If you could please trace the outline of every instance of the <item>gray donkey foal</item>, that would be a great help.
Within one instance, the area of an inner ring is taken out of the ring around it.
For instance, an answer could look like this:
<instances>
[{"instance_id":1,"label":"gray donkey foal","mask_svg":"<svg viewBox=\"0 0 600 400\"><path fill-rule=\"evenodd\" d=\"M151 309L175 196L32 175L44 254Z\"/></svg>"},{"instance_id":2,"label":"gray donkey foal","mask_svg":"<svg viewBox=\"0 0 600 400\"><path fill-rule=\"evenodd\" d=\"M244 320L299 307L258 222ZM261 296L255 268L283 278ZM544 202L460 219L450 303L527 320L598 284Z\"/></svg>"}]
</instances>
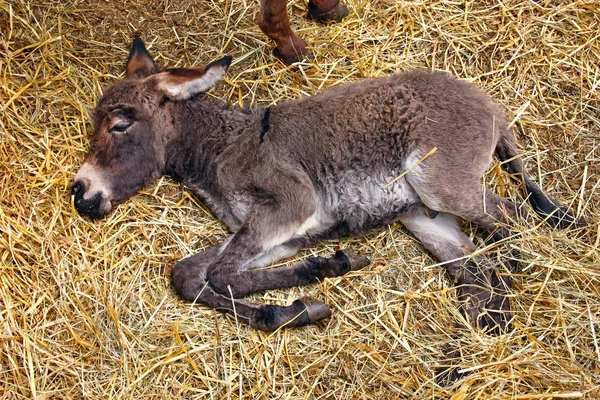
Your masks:
<instances>
[{"instance_id":1,"label":"gray donkey foal","mask_svg":"<svg viewBox=\"0 0 600 400\"><path fill-rule=\"evenodd\" d=\"M228 56L199 69L174 69L158 72L141 39L135 40L128 59L126 78L109 89L98 103L94 118L95 128L89 152L71 187L77 211L99 219L153 179L166 174L184 183L210 207L233 234L219 245L180 261L172 271L172 284L180 297L222 310L261 330L273 330L283 326L299 327L330 316L330 309L320 301L297 300L289 306L255 304L239 299L253 292L312 283L326 277L339 276L369 264L367 258L339 250L332 258L312 257L291 266L268 269L263 268L323 239L361 234L374 227L400 220L436 258L445 263L450 277L459 283L459 295L466 318L477 327L505 329L511 314L505 294L511 279L490 268L481 268L468 256L476 246L459 227L457 216L498 232L496 223L506 221L503 210L512 216L518 206L483 189L481 179L496 153L513 176L522 180L534 209L552 225L563 227L575 221L573 216L550 200L528 176L516 151L515 139L502 112L490 97L474 86L439 72L414 71L337 87L317 95L266 107L243 108L206 99L202 94L222 79L232 59ZM433 149L437 149L430 157L422 158Z\"/></svg>"}]
</instances>

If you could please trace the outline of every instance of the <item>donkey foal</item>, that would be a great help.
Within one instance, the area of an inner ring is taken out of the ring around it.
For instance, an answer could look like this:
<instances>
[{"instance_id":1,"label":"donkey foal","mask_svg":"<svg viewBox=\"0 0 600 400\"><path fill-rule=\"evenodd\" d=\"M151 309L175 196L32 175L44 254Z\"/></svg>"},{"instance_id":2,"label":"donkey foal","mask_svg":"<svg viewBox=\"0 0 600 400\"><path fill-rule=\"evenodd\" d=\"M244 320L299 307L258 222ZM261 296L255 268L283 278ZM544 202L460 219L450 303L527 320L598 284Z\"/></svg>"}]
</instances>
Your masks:
<instances>
[{"instance_id":1,"label":"donkey foal","mask_svg":"<svg viewBox=\"0 0 600 400\"><path fill-rule=\"evenodd\" d=\"M400 220L437 259L446 263L449 276L458 282L463 314L476 327L505 329L511 316L505 291L510 287L510 279L491 268L481 268L469 255L476 246L457 224L460 217L502 234L496 225L518 210L515 204L483 189L481 179L496 153L515 179L522 179L533 208L553 226L565 227L574 222L574 217L547 197L529 177L517 155L515 140L502 112L491 98L473 85L454 79L442 72L414 71L332 88L324 93L268 107L243 108L206 99L202 94L222 79L232 59L228 56L198 69L174 69L158 72L141 39L135 40L128 59L126 78L108 89L98 104L94 115L95 128L89 152L71 187L77 211L99 219L153 179L166 174L185 184L211 208L233 233L224 243L180 261L172 270L172 284L180 297L222 310L261 330L273 330L283 326L302 326L330 316L330 309L320 301L297 300L289 306L254 304L239 299L253 292L312 283L327 277L339 276L368 265L368 259L339 250L332 258L315 257L287 267L262 269L274 262L294 255L299 249L327 239L360 234L372 228ZM437 151L423 160L424 155L436 147ZM409 170L403 177L390 184L396 177ZM482 255L480 265L490 264Z\"/></svg>"}]
</instances>

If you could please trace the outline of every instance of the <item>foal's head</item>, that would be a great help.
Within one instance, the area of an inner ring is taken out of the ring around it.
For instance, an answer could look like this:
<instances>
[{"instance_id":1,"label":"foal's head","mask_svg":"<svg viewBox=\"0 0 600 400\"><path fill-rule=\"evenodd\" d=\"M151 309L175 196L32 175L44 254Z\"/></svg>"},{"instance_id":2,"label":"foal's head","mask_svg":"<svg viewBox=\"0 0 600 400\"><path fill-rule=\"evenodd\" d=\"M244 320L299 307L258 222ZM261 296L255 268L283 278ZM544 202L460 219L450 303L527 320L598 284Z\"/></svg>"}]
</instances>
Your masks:
<instances>
[{"instance_id":1,"label":"foal's head","mask_svg":"<svg viewBox=\"0 0 600 400\"><path fill-rule=\"evenodd\" d=\"M174 69L157 73L155 64L140 38L135 38L127 61L126 77L109 88L96 106L94 113L94 129L89 151L71 186L77 210L81 213L96 218L102 218L116 205L126 200L151 180L161 175L164 167L164 154L167 141L175 134L169 102L186 100L209 89L223 77L231 61L231 57L225 57L202 68Z\"/></svg>"}]
</instances>

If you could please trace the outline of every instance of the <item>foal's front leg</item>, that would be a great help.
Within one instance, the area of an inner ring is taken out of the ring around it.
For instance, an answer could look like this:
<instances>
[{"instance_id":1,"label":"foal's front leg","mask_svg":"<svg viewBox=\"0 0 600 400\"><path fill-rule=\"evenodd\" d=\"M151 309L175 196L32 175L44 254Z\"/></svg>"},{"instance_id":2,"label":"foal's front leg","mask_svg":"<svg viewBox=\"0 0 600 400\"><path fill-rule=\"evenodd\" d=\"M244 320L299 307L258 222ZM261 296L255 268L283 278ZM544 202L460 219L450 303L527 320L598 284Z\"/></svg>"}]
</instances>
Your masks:
<instances>
[{"instance_id":1,"label":"foal's front leg","mask_svg":"<svg viewBox=\"0 0 600 400\"><path fill-rule=\"evenodd\" d=\"M171 275L171 282L176 292L186 300L203 304L235 316L238 320L258 329L269 331L275 330L283 326L294 327L300 327L328 317L331 313L328 307L322 302L306 300L297 300L288 306L257 304L233 298L230 294L226 295L215 291L207 278L209 268L219 265L218 260L226 244L225 243L182 260L173 269Z\"/></svg>"},{"instance_id":2,"label":"foal's front leg","mask_svg":"<svg viewBox=\"0 0 600 400\"><path fill-rule=\"evenodd\" d=\"M328 277L342 276L353 270L358 270L368 265L369 261L367 257L355 255L343 250L339 250L331 258L319 257L310 257L298 263L289 266L261 269L263 265L252 263L241 269L237 269L240 265L227 267L228 262L235 262L235 257L229 257L232 252L224 255L222 260L209 269L209 281L215 291L238 298L244 297L252 293L273 289L299 286L314 283Z\"/></svg>"},{"instance_id":3,"label":"foal's front leg","mask_svg":"<svg viewBox=\"0 0 600 400\"><path fill-rule=\"evenodd\" d=\"M277 260L295 254L299 248L304 231L303 227L310 225L315 228L310 219L316 211L315 193L309 185L303 185L291 178L283 194L264 189L266 200L258 198L256 204L238 230L228 241L206 256L198 255L181 261L173 270L172 280L175 290L183 297L191 301L196 301L233 314L232 308L242 307L242 321L262 330L273 330L283 326L302 326L330 316L330 310L324 303L316 301L297 300L291 306L259 305L241 301L237 298L253 292L314 282L325 277L342 275L351 270L360 268L368 264L366 257L357 257L345 252L339 252L330 259L320 257L310 258L292 266L272 269L255 269ZM298 184L291 187L293 181Z\"/></svg>"}]
</instances>

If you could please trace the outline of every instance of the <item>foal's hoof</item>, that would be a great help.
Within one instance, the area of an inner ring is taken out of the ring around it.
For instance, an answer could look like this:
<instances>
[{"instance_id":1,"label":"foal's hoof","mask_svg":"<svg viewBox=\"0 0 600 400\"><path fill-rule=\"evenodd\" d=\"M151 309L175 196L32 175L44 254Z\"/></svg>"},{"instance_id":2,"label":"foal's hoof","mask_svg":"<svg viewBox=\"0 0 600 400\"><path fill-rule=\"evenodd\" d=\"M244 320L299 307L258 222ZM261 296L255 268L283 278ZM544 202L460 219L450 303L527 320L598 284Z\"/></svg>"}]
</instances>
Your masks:
<instances>
[{"instance_id":1,"label":"foal's hoof","mask_svg":"<svg viewBox=\"0 0 600 400\"><path fill-rule=\"evenodd\" d=\"M333 257L329 259L318 258L312 259L320 262L319 266L320 270L317 276L320 279L327 277L335 277L342 276L351 271L359 270L370 264L370 260L365 256L353 254L344 250L338 250Z\"/></svg>"},{"instance_id":2,"label":"foal's hoof","mask_svg":"<svg viewBox=\"0 0 600 400\"><path fill-rule=\"evenodd\" d=\"M282 327L286 327L295 328L304 326L331 317L331 311L327 305L317 300L309 299L295 300L290 306L265 305L257 309L248 324L254 328L265 331L274 331Z\"/></svg>"},{"instance_id":3,"label":"foal's hoof","mask_svg":"<svg viewBox=\"0 0 600 400\"><path fill-rule=\"evenodd\" d=\"M304 305L309 321L308 323L313 323L331 317L332 313L328 306L324 303L320 301L309 298L304 298L301 300L297 300L297 302L300 302Z\"/></svg>"},{"instance_id":4,"label":"foal's hoof","mask_svg":"<svg viewBox=\"0 0 600 400\"><path fill-rule=\"evenodd\" d=\"M349 13L347 8L341 1L336 5L329 10L324 11L317 8L311 0L308 7L309 13L308 15L309 19L313 19L322 22L330 22L328 21L341 22Z\"/></svg>"},{"instance_id":5,"label":"foal's hoof","mask_svg":"<svg viewBox=\"0 0 600 400\"><path fill-rule=\"evenodd\" d=\"M342 257L346 258L350 266L350 271L354 271L362 269L370 264L369 258L363 255L356 255L352 253L342 250L338 250L335 255L334 258Z\"/></svg>"},{"instance_id":6,"label":"foal's hoof","mask_svg":"<svg viewBox=\"0 0 600 400\"><path fill-rule=\"evenodd\" d=\"M508 297L501 295L494 295L486 305L485 321L482 327L485 331L493 335L498 335L512 331L512 313L510 309L510 301Z\"/></svg>"},{"instance_id":7,"label":"foal's hoof","mask_svg":"<svg viewBox=\"0 0 600 400\"><path fill-rule=\"evenodd\" d=\"M511 326L512 314L510 310L510 303L509 298L502 294L494 293L490 294L489 289L484 289L478 288L478 290L474 290L467 294L463 294L464 302L462 309L464 314L475 329L480 329L487 333L494 335L502 334L511 331Z\"/></svg>"},{"instance_id":8,"label":"foal's hoof","mask_svg":"<svg viewBox=\"0 0 600 400\"><path fill-rule=\"evenodd\" d=\"M486 310L485 312L479 315L477 319L477 323L474 327L481 330L486 333L495 336L503 334L509 332L511 329L511 313L501 312L496 311L492 310Z\"/></svg>"},{"instance_id":9,"label":"foal's hoof","mask_svg":"<svg viewBox=\"0 0 600 400\"><path fill-rule=\"evenodd\" d=\"M512 329L511 320L512 322L512 315L509 296L512 286L512 282L510 276L500 274L497 270L493 270L490 275L491 288L491 294L485 306L486 315L485 328L490 334L500 334L508 332ZM518 270L518 265L514 264L509 266L512 272Z\"/></svg>"}]
</instances>

